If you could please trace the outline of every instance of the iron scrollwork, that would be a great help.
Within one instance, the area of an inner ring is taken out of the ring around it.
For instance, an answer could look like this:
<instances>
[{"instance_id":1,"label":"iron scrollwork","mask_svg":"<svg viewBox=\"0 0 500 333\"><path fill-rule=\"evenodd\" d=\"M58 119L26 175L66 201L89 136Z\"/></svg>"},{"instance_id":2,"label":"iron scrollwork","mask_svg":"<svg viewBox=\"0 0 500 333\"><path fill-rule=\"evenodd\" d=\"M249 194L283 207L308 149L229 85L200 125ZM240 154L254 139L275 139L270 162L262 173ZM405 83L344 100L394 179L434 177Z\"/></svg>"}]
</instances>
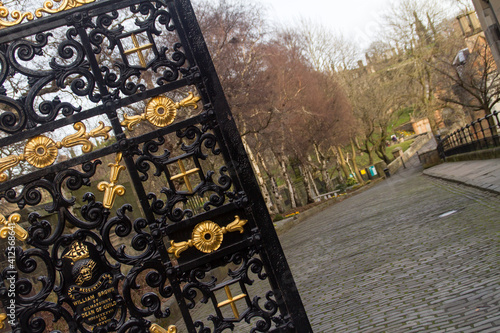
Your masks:
<instances>
[{"instance_id":1,"label":"iron scrollwork","mask_svg":"<svg viewBox=\"0 0 500 333\"><path fill-rule=\"evenodd\" d=\"M192 159L197 167L190 169L186 169L183 159L172 157L169 150L163 148L163 155L153 154L159 151L160 147L166 143L165 138L159 138L158 141L152 140L145 143L141 154L136 161L137 170L142 173L141 179L145 181L149 179L150 166L154 165L155 169L154 176L160 177L163 173L167 179L169 186L161 189L161 193L166 194L167 200L162 200L154 193L149 193L148 197L151 201L152 210L156 214L165 216L171 221L177 222L186 217L193 217L192 210L176 207L180 202L185 203L191 198L197 195L201 197L207 193L212 193L203 205L204 210L208 211L211 207L220 207L226 202L226 198L235 198L234 193L228 191L232 185L231 177L226 174L228 170L226 166L220 166L218 180L214 181L215 172L211 170L204 173L198 160L204 160L208 158L208 154L204 152L204 147L210 151L213 156L219 155L221 151L217 146L217 140L214 134L209 132L209 127L201 129L195 126L191 126L182 131L177 132L177 138L186 138L192 142L188 145L183 143L180 148L186 153L185 159ZM174 180L182 178L187 190L183 191L176 188ZM171 174L168 166L173 164L177 164L180 170L180 174ZM200 179L194 187L190 179L191 175Z\"/></svg>"},{"instance_id":2,"label":"iron scrollwork","mask_svg":"<svg viewBox=\"0 0 500 333\"><path fill-rule=\"evenodd\" d=\"M0 59L2 70L0 77L0 85L4 87L11 84L7 80L9 76L17 74L24 78L21 82L30 88L22 98L16 99L6 96L2 96L0 103L6 105L8 111L2 113L0 117L0 129L7 133L15 133L26 128L31 128L39 124L45 124L54 120L61 114L65 117L69 117L75 112L81 111L81 107L77 107L68 102L62 102L57 95L52 101L43 101L36 104L35 100L48 91L62 91L69 83L71 92L77 96L87 96L91 102L98 103L101 99L101 95L94 92L96 81L94 74L89 69L89 64L82 44L75 39L78 34L75 28L70 28L66 33L66 38L61 41L57 48L60 59L52 58L48 63L50 69L29 67L35 64L40 67L46 63L44 52L50 47L49 40L56 38L50 33L38 33L35 38L36 42L22 39L13 42L5 49L0 50Z\"/></svg>"},{"instance_id":3,"label":"iron scrollwork","mask_svg":"<svg viewBox=\"0 0 500 333\"><path fill-rule=\"evenodd\" d=\"M232 264L238 267L234 270L229 269L228 274L230 280L223 283L217 284L217 279L213 276L208 280L206 275L215 267L210 265L195 269L183 275L183 279L187 282L183 289L184 297L189 300L188 307L194 308L198 299L200 303L207 304L211 299L215 314L207 317L214 327L214 332L222 332L228 328L232 330L235 328L235 323L243 321L250 323L252 319L258 318L254 327L250 328L249 332L268 332L274 324L277 327L285 327L289 322L278 315L278 305L271 290L266 292L263 307L261 303L261 296L251 297L248 292L246 286L251 285L255 282L251 277L252 273L260 280L265 281L270 277L265 273L263 261L258 258L257 252L254 248L248 252L238 252L230 256L224 257L221 262L227 264ZM227 305L232 305L233 318L224 317L221 308ZM212 332L208 326L202 321L198 321L194 324L199 328L199 332ZM238 286L244 293L232 296L230 289L234 286ZM224 290L227 298L218 300L215 291ZM245 309L240 314L234 305L238 300L240 308ZM197 296L201 292L201 298Z\"/></svg>"}]
</instances>

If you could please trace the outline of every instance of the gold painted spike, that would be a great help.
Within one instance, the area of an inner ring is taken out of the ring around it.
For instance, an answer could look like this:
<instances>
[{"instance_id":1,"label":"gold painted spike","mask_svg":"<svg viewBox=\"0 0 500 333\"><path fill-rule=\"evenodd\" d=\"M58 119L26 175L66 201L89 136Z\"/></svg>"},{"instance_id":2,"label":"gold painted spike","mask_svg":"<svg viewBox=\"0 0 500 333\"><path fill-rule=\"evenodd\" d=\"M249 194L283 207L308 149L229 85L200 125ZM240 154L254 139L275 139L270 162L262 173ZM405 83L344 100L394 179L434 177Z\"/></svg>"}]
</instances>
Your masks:
<instances>
[{"instance_id":1,"label":"gold painted spike","mask_svg":"<svg viewBox=\"0 0 500 333\"><path fill-rule=\"evenodd\" d=\"M178 110L182 107L191 107L196 110L198 107L197 102L202 98L195 96L193 92L189 92L187 97L177 103L168 97L160 96L155 97L148 102L146 106L144 114L132 116L124 115L124 119L121 123L121 125L131 131L133 130L133 127L143 121L147 121L157 127L164 127L170 125L175 119Z\"/></svg>"},{"instance_id":2,"label":"gold painted spike","mask_svg":"<svg viewBox=\"0 0 500 333\"><path fill-rule=\"evenodd\" d=\"M5 328L5 321L7 318L7 314L3 313L1 313L0 316L0 330Z\"/></svg>"},{"instance_id":3,"label":"gold painted spike","mask_svg":"<svg viewBox=\"0 0 500 333\"><path fill-rule=\"evenodd\" d=\"M104 192L103 205L105 208L110 209L112 208L116 199L116 196L123 196L126 191L125 186L116 184L119 178L121 171L126 169L126 167L120 165L122 158L122 154L120 151L116 156L115 163L107 164L111 169L110 182L100 182L97 187L99 191Z\"/></svg>"},{"instance_id":4,"label":"gold painted spike","mask_svg":"<svg viewBox=\"0 0 500 333\"><path fill-rule=\"evenodd\" d=\"M219 225L211 221L205 221L198 224L194 227L192 234L192 238L183 242L176 242L172 240L168 249L168 253L174 254L176 258L179 258L181 253L194 246L198 251L205 253L211 253L217 250L221 246L223 239L223 235L229 232L234 232L238 231L243 234L244 230L243 227L249 220L243 220L238 217L240 216L235 216L235 220L226 226L221 228Z\"/></svg>"},{"instance_id":5,"label":"gold painted spike","mask_svg":"<svg viewBox=\"0 0 500 333\"><path fill-rule=\"evenodd\" d=\"M16 238L21 241L25 241L28 237L28 232L18 224L21 219L21 215L17 213L13 214L7 219L0 213L0 225L2 226L0 229L0 237L5 239L10 235L11 229L14 233Z\"/></svg>"},{"instance_id":6,"label":"gold painted spike","mask_svg":"<svg viewBox=\"0 0 500 333\"><path fill-rule=\"evenodd\" d=\"M42 12L53 14L74 8L79 7L83 5L95 2L95 0L62 0L62 2L58 7L54 9L54 2L49 0L44 2L43 8L40 8L35 11L35 15L39 18L42 17ZM61 2L61 0L53 0L56 2Z\"/></svg>"},{"instance_id":7,"label":"gold painted spike","mask_svg":"<svg viewBox=\"0 0 500 333\"><path fill-rule=\"evenodd\" d=\"M177 329L175 325L170 325L167 330L156 324L152 324L149 329L149 332L152 333L177 333Z\"/></svg>"}]
</instances>

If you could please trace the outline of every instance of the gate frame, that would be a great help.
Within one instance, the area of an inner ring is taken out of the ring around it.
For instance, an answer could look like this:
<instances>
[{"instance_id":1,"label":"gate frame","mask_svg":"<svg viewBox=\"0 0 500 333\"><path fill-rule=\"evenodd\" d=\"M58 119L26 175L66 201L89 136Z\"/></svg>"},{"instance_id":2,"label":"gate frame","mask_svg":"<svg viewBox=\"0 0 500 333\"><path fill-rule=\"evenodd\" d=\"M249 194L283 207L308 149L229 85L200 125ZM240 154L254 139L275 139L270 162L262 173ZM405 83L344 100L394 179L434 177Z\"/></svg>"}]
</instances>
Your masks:
<instances>
[{"instance_id":1,"label":"gate frame","mask_svg":"<svg viewBox=\"0 0 500 333\"><path fill-rule=\"evenodd\" d=\"M262 258L268 274L273 274L269 280L277 303L283 313L288 313L294 325L285 331L305 333L312 332L304 307L281 246L262 194L232 115L192 6L189 0L151 0L166 4L174 22L177 34L186 54L190 53L200 74L194 84L206 105L210 104L215 113L216 121L223 139L217 141L219 145L224 145L223 153L227 154L224 159L231 177L238 180L249 199L247 211L252 215L259 230L255 240L261 244L263 249L259 254ZM120 9L142 2L137 0L104 0L96 3L89 4L31 22L0 30L0 43L26 37L61 26L71 26L66 20L70 15L99 8L113 8L113 3L120 3ZM109 92L105 90L108 98L98 102L102 110L94 112L87 117L88 113L75 115L39 127L33 130L16 134L16 142L98 115L106 115L111 122L118 144L97 151L103 156L129 149L126 145L133 139L127 138L121 127L116 110L122 106L113 104L109 96ZM136 170L133 157L123 157L136 192L143 187ZM39 174L48 175L57 169L49 167L45 171L19 177L15 183L25 184L37 178ZM145 219L154 221L154 214L143 209L150 205L146 192L138 193ZM88 160L90 155L86 155L72 159L66 163L59 163L60 167L82 164L78 161ZM99 66L95 58L87 56L92 72L98 72ZM87 55L93 51L88 39L81 41ZM142 94L144 100L158 93L149 89ZM158 251L169 260L165 247L161 246ZM158 243L163 235L151 233ZM9 144L9 137L0 140L0 144ZM96 89L107 85L97 82ZM96 81L103 76L95 74ZM44 30L36 31L41 25ZM169 266L163 260L165 269ZM5 187L0 182L0 189ZM181 306L181 311L187 311ZM190 61L188 55L186 61Z\"/></svg>"}]
</instances>

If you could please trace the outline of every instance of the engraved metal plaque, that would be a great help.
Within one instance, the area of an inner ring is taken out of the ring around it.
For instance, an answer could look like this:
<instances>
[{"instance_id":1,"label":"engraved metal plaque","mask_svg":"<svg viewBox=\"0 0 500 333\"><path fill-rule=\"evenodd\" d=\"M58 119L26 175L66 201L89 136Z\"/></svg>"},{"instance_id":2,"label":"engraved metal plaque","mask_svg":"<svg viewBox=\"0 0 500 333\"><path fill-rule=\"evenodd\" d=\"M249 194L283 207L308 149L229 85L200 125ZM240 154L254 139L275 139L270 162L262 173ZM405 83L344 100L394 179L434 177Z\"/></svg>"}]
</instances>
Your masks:
<instances>
[{"instance_id":1,"label":"engraved metal plaque","mask_svg":"<svg viewBox=\"0 0 500 333\"><path fill-rule=\"evenodd\" d=\"M62 253L63 268L63 272L67 294L75 310L76 315L81 317L84 323L91 326L103 326L113 319L117 311L117 291L113 284L113 275L110 268L101 258L95 246L91 243L87 242L75 241Z\"/></svg>"}]
</instances>

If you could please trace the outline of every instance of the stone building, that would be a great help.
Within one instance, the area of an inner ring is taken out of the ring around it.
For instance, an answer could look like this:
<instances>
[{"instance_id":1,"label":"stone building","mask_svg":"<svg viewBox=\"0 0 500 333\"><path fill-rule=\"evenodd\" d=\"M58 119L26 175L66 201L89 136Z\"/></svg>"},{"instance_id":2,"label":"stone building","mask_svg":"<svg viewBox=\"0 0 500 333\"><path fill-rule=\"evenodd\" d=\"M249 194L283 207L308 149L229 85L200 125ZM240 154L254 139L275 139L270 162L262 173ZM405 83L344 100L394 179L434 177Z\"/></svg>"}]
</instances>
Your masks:
<instances>
[{"instance_id":1,"label":"stone building","mask_svg":"<svg viewBox=\"0 0 500 333\"><path fill-rule=\"evenodd\" d=\"M498 19L500 15L500 0L472 0L479 20L491 49L493 56L498 67L500 64L500 27Z\"/></svg>"}]
</instances>

